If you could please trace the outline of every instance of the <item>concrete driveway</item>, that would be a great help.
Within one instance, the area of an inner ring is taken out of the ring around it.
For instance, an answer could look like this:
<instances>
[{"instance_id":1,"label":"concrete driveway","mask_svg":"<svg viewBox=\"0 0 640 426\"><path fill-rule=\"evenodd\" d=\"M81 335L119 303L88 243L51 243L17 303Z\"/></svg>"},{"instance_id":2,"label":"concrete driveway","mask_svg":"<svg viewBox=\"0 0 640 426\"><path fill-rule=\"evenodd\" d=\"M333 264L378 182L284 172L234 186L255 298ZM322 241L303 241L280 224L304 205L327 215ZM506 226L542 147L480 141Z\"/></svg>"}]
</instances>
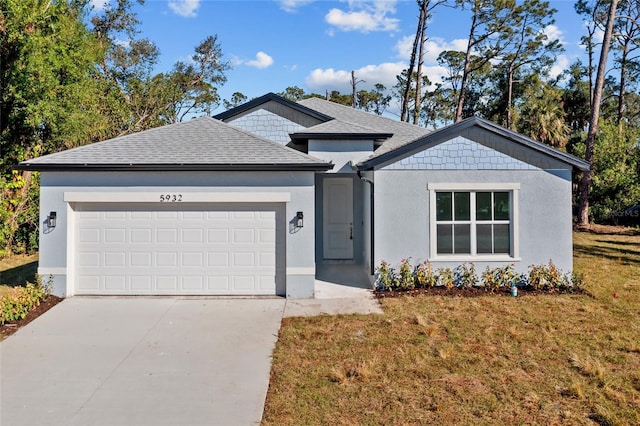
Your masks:
<instances>
[{"instance_id":1,"label":"concrete driveway","mask_svg":"<svg viewBox=\"0 0 640 426\"><path fill-rule=\"evenodd\" d=\"M259 423L268 386L271 358L285 305L285 299L192 299L170 298L74 298L66 300L0 344L0 426L41 425L249 425Z\"/></svg>"}]
</instances>

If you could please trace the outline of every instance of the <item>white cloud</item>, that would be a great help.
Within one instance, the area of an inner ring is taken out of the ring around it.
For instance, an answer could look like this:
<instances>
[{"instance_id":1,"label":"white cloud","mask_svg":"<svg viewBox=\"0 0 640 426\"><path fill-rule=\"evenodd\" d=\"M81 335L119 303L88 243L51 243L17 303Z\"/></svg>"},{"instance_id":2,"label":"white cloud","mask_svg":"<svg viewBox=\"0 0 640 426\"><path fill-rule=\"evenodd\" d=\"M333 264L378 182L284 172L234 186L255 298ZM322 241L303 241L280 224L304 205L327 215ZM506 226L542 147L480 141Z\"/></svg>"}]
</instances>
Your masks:
<instances>
[{"instance_id":1,"label":"white cloud","mask_svg":"<svg viewBox=\"0 0 640 426\"><path fill-rule=\"evenodd\" d=\"M196 17L196 12L200 5L200 0L170 0L168 3L169 8L176 14L183 17Z\"/></svg>"},{"instance_id":2,"label":"white cloud","mask_svg":"<svg viewBox=\"0 0 640 426\"><path fill-rule=\"evenodd\" d=\"M110 3L110 0L91 0L90 3L91 7L92 7L94 12L98 12L104 10L106 6Z\"/></svg>"},{"instance_id":3,"label":"white cloud","mask_svg":"<svg viewBox=\"0 0 640 426\"><path fill-rule=\"evenodd\" d=\"M297 9L301 7L314 1L315 0L279 0L278 2L280 5L281 9L285 10L287 12L292 13L297 11Z\"/></svg>"},{"instance_id":4,"label":"white cloud","mask_svg":"<svg viewBox=\"0 0 640 426\"><path fill-rule=\"evenodd\" d=\"M556 60L550 71L550 77L555 78L562 74L564 71L569 69L570 63L570 58L565 55L559 55Z\"/></svg>"},{"instance_id":5,"label":"white cloud","mask_svg":"<svg viewBox=\"0 0 640 426\"><path fill-rule=\"evenodd\" d=\"M564 32L560 28L555 25L549 25L544 28L543 32L547 37L547 44L557 39L562 45L566 45L564 38Z\"/></svg>"},{"instance_id":6,"label":"white cloud","mask_svg":"<svg viewBox=\"0 0 640 426\"><path fill-rule=\"evenodd\" d=\"M273 58L267 54L261 51L256 54L256 59L247 61L244 63L248 66L255 67L259 69L263 69L271 66L274 62Z\"/></svg>"},{"instance_id":7,"label":"white cloud","mask_svg":"<svg viewBox=\"0 0 640 426\"><path fill-rule=\"evenodd\" d=\"M312 91L316 91L322 93L326 90L337 90L343 93L351 93L351 70L336 70L332 68L324 69L319 68L312 71L307 77L305 83ZM355 74L358 80L365 80L357 87L360 89L372 89L376 83L380 83L389 88L396 84L396 75L399 75L407 65L403 62L385 63L378 65L368 65L355 70Z\"/></svg>"},{"instance_id":8,"label":"white cloud","mask_svg":"<svg viewBox=\"0 0 640 426\"><path fill-rule=\"evenodd\" d=\"M441 52L450 50L457 51L466 51L467 45L467 39L455 39L449 42L439 37L432 37L425 42L424 59L424 64L437 64L437 58ZM410 57L413 45L414 36L405 36L396 43L395 49L398 53L398 57L405 60L411 59Z\"/></svg>"},{"instance_id":9,"label":"white cloud","mask_svg":"<svg viewBox=\"0 0 640 426\"><path fill-rule=\"evenodd\" d=\"M355 75L358 80L363 80L364 82L358 85L358 89L362 89L371 90L378 82L384 85L390 90L397 82L396 76L401 74L402 71L408 67L408 63L402 61L393 63L384 63L377 65L367 65L355 70ZM350 93L352 89L351 86L351 70L336 70L332 68L324 69L319 68L312 71L307 77L305 81L306 85L313 91L318 91L322 93L326 90L337 90L343 93ZM432 84L432 89L436 83L441 82L443 77L447 75L447 68L435 65L422 67L424 74L428 77Z\"/></svg>"},{"instance_id":10,"label":"white cloud","mask_svg":"<svg viewBox=\"0 0 640 426\"><path fill-rule=\"evenodd\" d=\"M345 11L341 9L335 8L331 9L325 17L325 21L343 31L358 31L366 33L373 31L394 31L398 29L399 19L388 16L395 14L395 0L389 1L390 0L373 1L351 0L349 3L349 10Z\"/></svg>"}]
</instances>

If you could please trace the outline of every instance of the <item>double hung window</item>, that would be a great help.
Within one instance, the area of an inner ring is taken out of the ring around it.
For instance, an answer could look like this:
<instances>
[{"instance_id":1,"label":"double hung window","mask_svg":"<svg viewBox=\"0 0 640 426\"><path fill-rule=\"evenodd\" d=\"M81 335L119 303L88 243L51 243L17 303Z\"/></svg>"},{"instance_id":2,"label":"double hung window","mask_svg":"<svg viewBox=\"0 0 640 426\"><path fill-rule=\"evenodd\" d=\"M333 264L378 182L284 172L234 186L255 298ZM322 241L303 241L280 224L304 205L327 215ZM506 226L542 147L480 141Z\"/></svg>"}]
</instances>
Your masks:
<instances>
[{"instance_id":1,"label":"double hung window","mask_svg":"<svg viewBox=\"0 0 640 426\"><path fill-rule=\"evenodd\" d=\"M463 258L476 257L514 257L517 251L516 242L516 224L517 188L502 188L494 190L488 187L479 187L473 190L465 190L464 186L457 185L453 188L432 189L430 186L432 207L431 223L432 253L439 257L459 257Z\"/></svg>"}]
</instances>

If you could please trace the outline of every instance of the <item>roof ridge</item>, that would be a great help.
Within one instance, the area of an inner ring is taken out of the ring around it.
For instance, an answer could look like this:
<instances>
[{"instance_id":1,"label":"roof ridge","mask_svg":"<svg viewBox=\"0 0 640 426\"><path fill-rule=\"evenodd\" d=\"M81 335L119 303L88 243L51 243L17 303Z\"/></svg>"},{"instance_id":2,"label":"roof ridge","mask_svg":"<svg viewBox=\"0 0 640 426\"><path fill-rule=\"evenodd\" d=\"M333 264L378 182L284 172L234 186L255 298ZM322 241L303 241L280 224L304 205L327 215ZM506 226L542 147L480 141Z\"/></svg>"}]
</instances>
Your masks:
<instances>
[{"instance_id":1,"label":"roof ridge","mask_svg":"<svg viewBox=\"0 0 640 426\"><path fill-rule=\"evenodd\" d=\"M394 124L399 124L425 130L430 131L430 130L424 127L411 123L393 119L380 115L370 112L355 108L318 97L312 97L297 101L303 105L303 102L310 100L314 100L321 101L333 107L341 108L345 108L354 113L358 114L362 116L373 117L377 119L382 119L390 122ZM358 124L341 118L339 120L347 123L356 125ZM335 119L339 118L333 117ZM312 109L314 108L308 107Z\"/></svg>"}]
</instances>

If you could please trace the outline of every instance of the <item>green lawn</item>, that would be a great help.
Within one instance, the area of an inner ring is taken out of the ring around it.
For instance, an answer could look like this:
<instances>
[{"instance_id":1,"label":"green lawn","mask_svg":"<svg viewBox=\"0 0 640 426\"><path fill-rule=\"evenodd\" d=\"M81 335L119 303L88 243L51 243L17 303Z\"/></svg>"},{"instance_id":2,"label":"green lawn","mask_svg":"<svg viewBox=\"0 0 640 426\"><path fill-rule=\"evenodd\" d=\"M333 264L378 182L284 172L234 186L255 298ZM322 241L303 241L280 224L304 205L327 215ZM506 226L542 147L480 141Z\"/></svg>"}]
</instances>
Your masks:
<instances>
[{"instance_id":1,"label":"green lawn","mask_svg":"<svg viewBox=\"0 0 640 426\"><path fill-rule=\"evenodd\" d=\"M576 233L574 237L575 269L585 274L587 295L487 296L472 298L426 296L383 300L384 315L319 317L285 319L276 348L263 421L264 425L339 424L470 424L554 424L571 425L640 424L640 236Z\"/></svg>"}]
</instances>

